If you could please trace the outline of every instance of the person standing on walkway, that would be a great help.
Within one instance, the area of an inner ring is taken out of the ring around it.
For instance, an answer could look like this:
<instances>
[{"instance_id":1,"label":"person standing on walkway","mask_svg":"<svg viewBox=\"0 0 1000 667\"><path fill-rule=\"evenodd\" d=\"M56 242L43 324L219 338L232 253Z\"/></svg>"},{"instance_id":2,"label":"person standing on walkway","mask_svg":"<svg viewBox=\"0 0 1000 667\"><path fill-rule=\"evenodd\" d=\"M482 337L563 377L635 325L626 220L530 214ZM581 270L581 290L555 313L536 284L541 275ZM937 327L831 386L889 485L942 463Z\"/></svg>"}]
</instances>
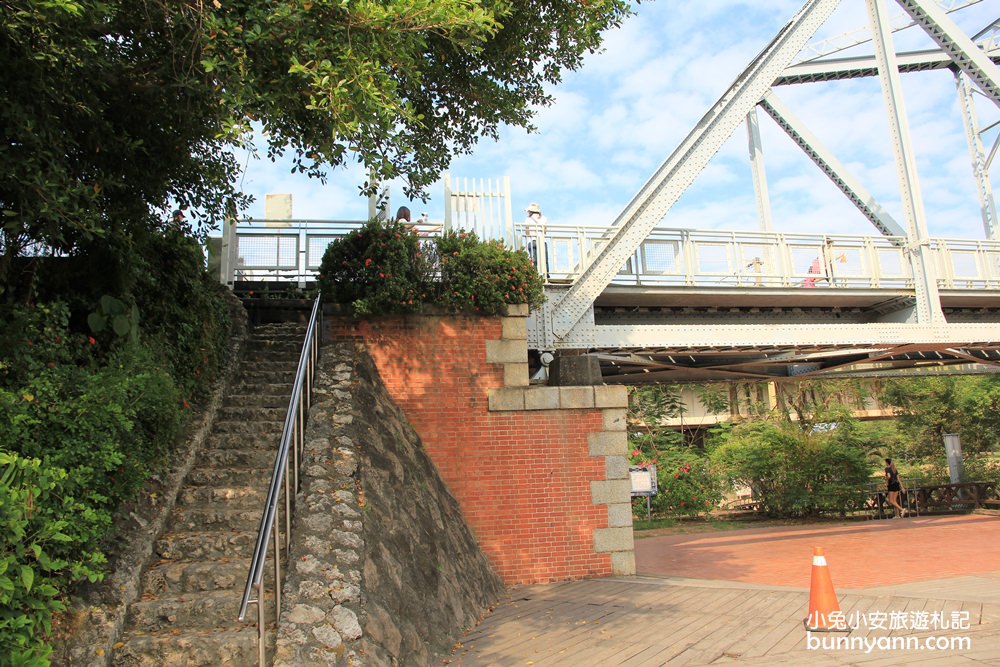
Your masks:
<instances>
[{"instance_id":1,"label":"person standing on walkway","mask_svg":"<svg viewBox=\"0 0 1000 667\"><path fill-rule=\"evenodd\" d=\"M892 505L896 513L896 518L900 518L906 515L906 512L899 502L899 493L905 491L901 483L897 469L890 458L885 459L886 466L884 470L887 484L887 502Z\"/></svg>"},{"instance_id":2,"label":"person standing on walkway","mask_svg":"<svg viewBox=\"0 0 1000 667\"><path fill-rule=\"evenodd\" d=\"M540 206L532 201L525 210L527 215L523 223L524 232L528 239L526 249L532 262L544 275L548 275L548 261L547 244L544 240L545 227L547 220L541 211ZM539 251L539 245L544 246L544 266L540 266L541 259Z\"/></svg>"}]
</instances>

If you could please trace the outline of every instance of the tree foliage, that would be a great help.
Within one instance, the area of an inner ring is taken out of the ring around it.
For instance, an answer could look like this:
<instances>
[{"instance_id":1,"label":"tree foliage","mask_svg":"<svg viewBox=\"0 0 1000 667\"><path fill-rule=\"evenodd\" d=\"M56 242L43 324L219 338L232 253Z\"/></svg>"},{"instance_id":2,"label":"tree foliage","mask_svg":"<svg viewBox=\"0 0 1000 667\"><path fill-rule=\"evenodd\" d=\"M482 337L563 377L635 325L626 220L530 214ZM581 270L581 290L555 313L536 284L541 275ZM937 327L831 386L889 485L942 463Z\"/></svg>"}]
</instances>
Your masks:
<instances>
[{"instance_id":1,"label":"tree foliage","mask_svg":"<svg viewBox=\"0 0 1000 667\"><path fill-rule=\"evenodd\" d=\"M756 422L737 427L726 433L721 442L711 453L710 460L715 469L732 484L749 486L767 514L774 516L805 516L827 511L844 513L860 506L870 479L871 469L860 449L828 433L807 433L791 425Z\"/></svg>"},{"instance_id":2,"label":"tree foliage","mask_svg":"<svg viewBox=\"0 0 1000 667\"><path fill-rule=\"evenodd\" d=\"M255 126L263 130L269 158L289 152L297 170L321 177L325 169L358 160L376 181L404 177L408 194L419 193L447 166L452 155L470 150L480 136L496 136L501 123L529 127L534 110L550 101L545 85L558 82L563 71L581 66L583 55L600 47L602 31L618 25L629 11L626 0L225 0L2 0L0 91L4 98L0 119L6 133L0 148L0 223L0 286L13 256L31 254L34 242L70 252L80 240L125 231L132 225L156 226L169 206L189 207L209 226L249 204L238 188L239 167L232 150L248 146Z\"/></svg>"},{"instance_id":3,"label":"tree foliage","mask_svg":"<svg viewBox=\"0 0 1000 667\"><path fill-rule=\"evenodd\" d=\"M901 427L913 444L914 453L920 456L937 456L943 453L943 434L956 433L961 435L963 452L979 452L996 448L1000 431L1000 379L993 376L942 376L934 377L897 379L888 383L883 397L886 402L896 408Z\"/></svg>"}]
</instances>

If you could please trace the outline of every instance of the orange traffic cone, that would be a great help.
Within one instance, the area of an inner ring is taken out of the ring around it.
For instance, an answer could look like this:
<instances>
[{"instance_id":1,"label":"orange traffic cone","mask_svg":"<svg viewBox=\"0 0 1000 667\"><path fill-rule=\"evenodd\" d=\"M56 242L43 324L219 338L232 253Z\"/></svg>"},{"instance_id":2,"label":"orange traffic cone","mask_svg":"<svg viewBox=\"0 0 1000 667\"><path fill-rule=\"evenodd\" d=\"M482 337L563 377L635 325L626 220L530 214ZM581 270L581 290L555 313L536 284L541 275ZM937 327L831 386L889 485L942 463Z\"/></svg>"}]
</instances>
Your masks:
<instances>
[{"instance_id":1,"label":"orange traffic cone","mask_svg":"<svg viewBox=\"0 0 1000 667\"><path fill-rule=\"evenodd\" d=\"M822 547L814 547L812 564L809 609L809 615L804 621L805 628L810 631L847 631L848 627L842 614L839 605Z\"/></svg>"}]
</instances>

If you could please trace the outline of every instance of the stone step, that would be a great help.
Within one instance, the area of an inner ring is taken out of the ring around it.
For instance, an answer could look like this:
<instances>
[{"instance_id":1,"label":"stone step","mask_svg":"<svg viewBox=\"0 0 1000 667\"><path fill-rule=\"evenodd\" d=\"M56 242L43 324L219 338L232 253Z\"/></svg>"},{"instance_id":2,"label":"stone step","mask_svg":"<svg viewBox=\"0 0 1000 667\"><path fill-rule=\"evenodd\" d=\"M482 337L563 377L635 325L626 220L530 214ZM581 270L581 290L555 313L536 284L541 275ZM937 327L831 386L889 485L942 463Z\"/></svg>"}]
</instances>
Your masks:
<instances>
[{"instance_id":1,"label":"stone step","mask_svg":"<svg viewBox=\"0 0 1000 667\"><path fill-rule=\"evenodd\" d=\"M241 359L238 369L243 370L256 368L282 370L289 366L297 366L301 353L301 349L295 349L295 346L286 346L287 349L271 345L258 344L249 349L244 350L244 355Z\"/></svg>"},{"instance_id":2,"label":"stone step","mask_svg":"<svg viewBox=\"0 0 1000 667\"><path fill-rule=\"evenodd\" d=\"M287 405L289 397L291 393L291 384L294 379L294 375L292 375L288 382L273 383L259 382L237 382L232 385L230 395L225 398L227 402L236 402L243 396L265 396L270 398L279 397L284 397L284 405Z\"/></svg>"},{"instance_id":3,"label":"stone step","mask_svg":"<svg viewBox=\"0 0 1000 667\"><path fill-rule=\"evenodd\" d=\"M198 467L190 472L186 480L188 484L197 485L244 486L261 486L265 487L269 484L271 469L212 467Z\"/></svg>"},{"instance_id":4,"label":"stone step","mask_svg":"<svg viewBox=\"0 0 1000 667\"><path fill-rule=\"evenodd\" d=\"M246 368L266 364L270 367L266 370L286 370L289 366L294 369L298 365L300 350L276 348L259 346L250 348L244 351L241 367Z\"/></svg>"},{"instance_id":5,"label":"stone step","mask_svg":"<svg viewBox=\"0 0 1000 667\"><path fill-rule=\"evenodd\" d=\"M245 349L250 350L271 350L282 355L292 352L297 353L301 352L302 347L304 340L304 331L302 335L297 337L291 334L257 335L252 335L247 339Z\"/></svg>"},{"instance_id":6,"label":"stone step","mask_svg":"<svg viewBox=\"0 0 1000 667\"><path fill-rule=\"evenodd\" d=\"M249 408L276 408L287 409L291 393L291 385L271 384L267 385L248 386L245 388L252 391L233 393L226 397L224 406L228 408L232 407Z\"/></svg>"},{"instance_id":7,"label":"stone step","mask_svg":"<svg viewBox=\"0 0 1000 667\"><path fill-rule=\"evenodd\" d=\"M183 506L174 509L171 516L171 531L180 531L187 532L217 530L224 531L252 531L258 529L263 508L262 503L259 507L230 509L224 508L189 507Z\"/></svg>"},{"instance_id":8,"label":"stone step","mask_svg":"<svg viewBox=\"0 0 1000 667\"><path fill-rule=\"evenodd\" d=\"M219 409L217 419L221 421L266 422L276 421L283 422L287 409L287 397L285 401L285 406L279 407L263 407L254 405L246 406L235 406L227 405Z\"/></svg>"},{"instance_id":9,"label":"stone step","mask_svg":"<svg viewBox=\"0 0 1000 667\"><path fill-rule=\"evenodd\" d=\"M195 593L167 594L160 596L146 592L137 602L129 606L126 622L134 627L149 631L170 628L236 628L248 626L255 623L255 614L249 614L249 619L241 622L237 619L243 590L241 585L238 589L203 591Z\"/></svg>"},{"instance_id":10,"label":"stone step","mask_svg":"<svg viewBox=\"0 0 1000 667\"><path fill-rule=\"evenodd\" d=\"M234 380L234 387L239 388L240 393L250 393L249 389L261 384L278 384L283 386L286 394L290 392L290 388L295 379L296 365L286 364L284 368L273 367L269 368L249 368L239 371Z\"/></svg>"},{"instance_id":11,"label":"stone step","mask_svg":"<svg viewBox=\"0 0 1000 667\"><path fill-rule=\"evenodd\" d=\"M205 629L197 633L179 633L169 630L150 632L131 630L124 634L122 646L115 651L111 664L115 667L249 667L257 664L257 630L255 626L237 628L217 629ZM273 655L273 651L268 650L268 655Z\"/></svg>"},{"instance_id":12,"label":"stone step","mask_svg":"<svg viewBox=\"0 0 1000 667\"><path fill-rule=\"evenodd\" d=\"M214 560L226 558L235 559L240 558L251 559L256 542L257 532L256 527L252 530L232 531L169 531L157 540L154 551L157 557L164 560L190 561L205 560Z\"/></svg>"},{"instance_id":13,"label":"stone step","mask_svg":"<svg viewBox=\"0 0 1000 667\"><path fill-rule=\"evenodd\" d=\"M252 448L248 449L204 449L199 456L199 466L212 466L222 468L253 468L263 470L273 468L275 456L275 449L259 448ZM277 434L275 434L275 447L277 444Z\"/></svg>"},{"instance_id":14,"label":"stone step","mask_svg":"<svg viewBox=\"0 0 1000 667\"><path fill-rule=\"evenodd\" d=\"M190 593L197 593L205 591L242 589L247 580L251 558L224 558L216 560L189 562L185 561L162 561L151 565L143 575L141 592L156 595ZM265 569L265 588L273 579L273 564Z\"/></svg>"},{"instance_id":15,"label":"stone step","mask_svg":"<svg viewBox=\"0 0 1000 667\"><path fill-rule=\"evenodd\" d=\"M297 336L301 339L305 334L307 324L304 322L282 322L280 323L271 323L256 325L251 332L252 336L265 338L270 337L293 336Z\"/></svg>"},{"instance_id":16,"label":"stone step","mask_svg":"<svg viewBox=\"0 0 1000 667\"><path fill-rule=\"evenodd\" d=\"M280 438L280 432L259 434L235 433L212 433L206 443L206 447L213 449L265 449L271 451L276 451Z\"/></svg>"},{"instance_id":17,"label":"stone step","mask_svg":"<svg viewBox=\"0 0 1000 667\"><path fill-rule=\"evenodd\" d=\"M277 329L269 330L262 330L258 329L251 333L250 338L256 340L268 340L278 342L297 342L300 346L304 341L306 330L305 326L294 328Z\"/></svg>"},{"instance_id":18,"label":"stone step","mask_svg":"<svg viewBox=\"0 0 1000 667\"><path fill-rule=\"evenodd\" d=\"M251 421L230 419L228 420L217 420L213 426L213 433L218 434L224 434L229 433L250 436L264 435L271 436L280 434L284 425L284 420L264 421Z\"/></svg>"},{"instance_id":19,"label":"stone step","mask_svg":"<svg viewBox=\"0 0 1000 667\"><path fill-rule=\"evenodd\" d=\"M214 485L187 485L181 489L178 499L178 506L190 507L199 506L226 507L232 509L245 509L262 507L266 497L267 489L267 483L256 484L223 486L218 484Z\"/></svg>"}]
</instances>

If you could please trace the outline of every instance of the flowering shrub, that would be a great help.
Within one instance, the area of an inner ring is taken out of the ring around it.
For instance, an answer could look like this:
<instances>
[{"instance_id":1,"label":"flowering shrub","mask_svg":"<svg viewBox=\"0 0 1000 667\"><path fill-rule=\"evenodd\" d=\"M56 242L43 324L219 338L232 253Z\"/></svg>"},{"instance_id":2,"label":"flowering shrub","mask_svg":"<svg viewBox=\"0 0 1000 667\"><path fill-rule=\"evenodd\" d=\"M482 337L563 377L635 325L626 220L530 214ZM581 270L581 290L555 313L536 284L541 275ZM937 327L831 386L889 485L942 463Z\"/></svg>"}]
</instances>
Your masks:
<instances>
[{"instance_id":1,"label":"flowering shrub","mask_svg":"<svg viewBox=\"0 0 1000 667\"><path fill-rule=\"evenodd\" d=\"M510 251L499 241L480 242L475 233L449 231L435 240L440 264L440 291L437 302L456 312L479 312L485 314L496 314L501 312L505 304L528 303L532 308L541 305L543 299L542 280L525 251Z\"/></svg>"},{"instance_id":2,"label":"flowering shrub","mask_svg":"<svg viewBox=\"0 0 1000 667\"><path fill-rule=\"evenodd\" d=\"M658 450L651 455L637 448L631 452L630 461L631 465L646 466L654 463L657 467L658 494L651 498L651 508L658 513L678 515L696 515L709 512L715 509L722 498L720 486L709 471L706 459L695 450L689 447L672 447ZM633 506L637 515L645 514L645 502L640 498Z\"/></svg>"},{"instance_id":3,"label":"flowering shrub","mask_svg":"<svg viewBox=\"0 0 1000 667\"><path fill-rule=\"evenodd\" d=\"M402 313L419 311L431 290L431 274L432 260L416 234L397 222L384 223L373 219L360 229L349 233L329 245L321 261L319 284L326 301L349 304L356 315L373 315L396 312Z\"/></svg>"},{"instance_id":4,"label":"flowering shrub","mask_svg":"<svg viewBox=\"0 0 1000 667\"><path fill-rule=\"evenodd\" d=\"M350 233L330 244L321 261L319 282L325 301L350 305L354 315L370 315L417 312L426 304L442 306L453 312L500 313L505 304L525 303L537 307L543 301L542 282L525 252L508 250L500 242L481 242L474 233L448 231L436 239L421 239L416 233L397 223L372 220L359 230Z\"/></svg>"}]
</instances>

